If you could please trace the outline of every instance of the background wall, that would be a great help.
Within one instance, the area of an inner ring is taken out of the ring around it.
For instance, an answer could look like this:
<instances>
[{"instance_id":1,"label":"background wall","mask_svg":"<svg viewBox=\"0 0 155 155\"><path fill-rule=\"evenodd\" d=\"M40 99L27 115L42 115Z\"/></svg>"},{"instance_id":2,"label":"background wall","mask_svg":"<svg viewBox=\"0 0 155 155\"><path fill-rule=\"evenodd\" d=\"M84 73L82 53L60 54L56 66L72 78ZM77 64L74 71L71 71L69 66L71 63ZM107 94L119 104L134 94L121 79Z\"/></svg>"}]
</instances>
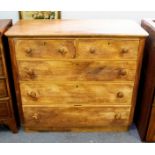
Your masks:
<instances>
[{"instance_id":1,"label":"background wall","mask_svg":"<svg viewBox=\"0 0 155 155\"><path fill-rule=\"evenodd\" d=\"M107 18L116 19L116 18L123 19L128 19L135 20L135 21L140 23L141 19L146 18L155 18L155 12L107 12L93 11L89 12L91 11L84 12L86 11L78 12L62 11L61 13L62 19L103 19ZM9 19L13 19L14 24L19 18L19 16L18 11L0 11L0 19L8 18Z\"/></svg>"}]
</instances>

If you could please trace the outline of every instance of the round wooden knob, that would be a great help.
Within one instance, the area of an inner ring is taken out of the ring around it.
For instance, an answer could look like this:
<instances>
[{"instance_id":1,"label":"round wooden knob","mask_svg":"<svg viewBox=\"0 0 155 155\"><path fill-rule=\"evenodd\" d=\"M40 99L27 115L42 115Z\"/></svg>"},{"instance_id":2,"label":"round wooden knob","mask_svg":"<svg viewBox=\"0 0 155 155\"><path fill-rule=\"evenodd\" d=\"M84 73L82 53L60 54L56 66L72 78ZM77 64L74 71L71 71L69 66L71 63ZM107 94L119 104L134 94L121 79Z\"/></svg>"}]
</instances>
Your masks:
<instances>
[{"instance_id":1,"label":"round wooden knob","mask_svg":"<svg viewBox=\"0 0 155 155\"><path fill-rule=\"evenodd\" d=\"M36 92L32 91L28 93L28 97L29 95L32 99L37 100L37 96Z\"/></svg>"},{"instance_id":2,"label":"round wooden knob","mask_svg":"<svg viewBox=\"0 0 155 155\"><path fill-rule=\"evenodd\" d=\"M35 113L32 115L32 119L33 118L36 120L38 120L38 115L40 114L37 113Z\"/></svg>"},{"instance_id":3,"label":"round wooden knob","mask_svg":"<svg viewBox=\"0 0 155 155\"><path fill-rule=\"evenodd\" d=\"M91 49L90 47L90 53L93 54L96 52L96 49L92 47Z\"/></svg>"},{"instance_id":4,"label":"round wooden knob","mask_svg":"<svg viewBox=\"0 0 155 155\"><path fill-rule=\"evenodd\" d=\"M36 75L34 70L30 70L26 71L26 74L32 79L33 79L37 76Z\"/></svg>"},{"instance_id":5,"label":"round wooden knob","mask_svg":"<svg viewBox=\"0 0 155 155\"><path fill-rule=\"evenodd\" d=\"M33 49L29 48L25 50L27 54L27 55L31 56L32 54L32 50Z\"/></svg>"},{"instance_id":6,"label":"round wooden knob","mask_svg":"<svg viewBox=\"0 0 155 155\"><path fill-rule=\"evenodd\" d=\"M116 113L114 116L115 119L117 120L121 119L121 114L120 113Z\"/></svg>"},{"instance_id":7,"label":"round wooden knob","mask_svg":"<svg viewBox=\"0 0 155 155\"><path fill-rule=\"evenodd\" d=\"M118 98L123 98L124 96L123 92L118 92L117 95Z\"/></svg>"},{"instance_id":8,"label":"round wooden knob","mask_svg":"<svg viewBox=\"0 0 155 155\"><path fill-rule=\"evenodd\" d=\"M120 69L119 71L119 75L124 76L127 74L126 70L124 69Z\"/></svg>"},{"instance_id":9,"label":"round wooden knob","mask_svg":"<svg viewBox=\"0 0 155 155\"><path fill-rule=\"evenodd\" d=\"M63 55L67 53L66 52L64 48L62 47L58 49L58 52Z\"/></svg>"},{"instance_id":10,"label":"round wooden knob","mask_svg":"<svg viewBox=\"0 0 155 155\"><path fill-rule=\"evenodd\" d=\"M129 50L125 48L123 48L121 52L123 54L129 53L128 52Z\"/></svg>"}]
</instances>

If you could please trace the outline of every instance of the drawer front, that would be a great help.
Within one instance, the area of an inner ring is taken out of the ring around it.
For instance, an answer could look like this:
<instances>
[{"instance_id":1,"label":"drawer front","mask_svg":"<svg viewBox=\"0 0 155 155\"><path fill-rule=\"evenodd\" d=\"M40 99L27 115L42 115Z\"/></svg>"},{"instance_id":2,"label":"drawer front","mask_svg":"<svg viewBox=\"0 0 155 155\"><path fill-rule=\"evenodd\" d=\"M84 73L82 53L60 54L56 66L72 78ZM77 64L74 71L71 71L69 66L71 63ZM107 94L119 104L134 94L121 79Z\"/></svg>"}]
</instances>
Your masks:
<instances>
[{"instance_id":1,"label":"drawer front","mask_svg":"<svg viewBox=\"0 0 155 155\"><path fill-rule=\"evenodd\" d=\"M81 61L77 60L79 61L18 61L19 71L19 76L20 80L26 81L37 80L45 81L48 80L56 80L63 81L65 80L76 81L74 80L83 81L87 80L92 81L102 81L106 80L111 81L120 81L125 80L130 81L134 81L135 77L136 65L136 61Z\"/></svg>"},{"instance_id":2,"label":"drawer front","mask_svg":"<svg viewBox=\"0 0 155 155\"><path fill-rule=\"evenodd\" d=\"M80 40L79 40L77 52L77 58L82 59L118 59L116 60L125 59L137 59L137 54L139 45L139 41L137 40L120 40L122 39L114 40L110 39L108 40L82 39Z\"/></svg>"},{"instance_id":3,"label":"drawer front","mask_svg":"<svg viewBox=\"0 0 155 155\"><path fill-rule=\"evenodd\" d=\"M3 68L2 58L0 56L0 75L1 77L4 73Z\"/></svg>"},{"instance_id":4,"label":"drawer front","mask_svg":"<svg viewBox=\"0 0 155 155\"><path fill-rule=\"evenodd\" d=\"M7 90L6 81L4 80L0 80L0 98L3 97L7 97L8 93L7 95Z\"/></svg>"},{"instance_id":5,"label":"drawer front","mask_svg":"<svg viewBox=\"0 0 155 155\"><path fill-rule=\"evenodd\" d=\"M75 105L80 106L85 104L88 105L109 105L113 104L118 105L124 104L129 105L131 104L131 100L133 88L133 83L128 83L118 84L114 83L110 84L106 83L87 83L89 82L80 83L76 82L72 83L57 83L51 82L41 83L35 82L33 83L21 83L20 86L22 98L22 102L23 104L32 105L40 104L44 105L48 104L55 105L61 105L61 106L66 104L69 105Z\"/></svg>"},{"instance_id":6,"label":"drawer front","mask_svg":"<svg viewBox=\"0 0 155 155\"><path fill-rule=\"evenodd\" d=\"M9 117L10 114L9 109L9 105L8 101L0 101L0 118Z\"/></svg>"},{"instance_id":7,"label":"drawer front","mask_svg":"<svg viewBox=\"0 0 155 155\"><path fill-rule=\"evenodd\" d=\"M51 128L64 128L62 127L72 128L89 127L93 127L114 126L127 126L129 122L128 121L129 119L130 107L79 107L50 107L40 107L24 106L23 109L24 113L24 117L25 127L30 128L36 128L45 130Z\"/></svg>"},{"instance_id":8,"label":"drawer front","mask_svg":"<svg viewBox=\"0 0 155 155\"><path fill-rule=\"evenodd\" d=\"M59 59L74 58L76 53L74 45L74 40L16 40L15 49L16 47L16 55L17 59L30 59L28 58L35 59L43 59L41 58L48 59Z\"/></svg>"}]
</instances>

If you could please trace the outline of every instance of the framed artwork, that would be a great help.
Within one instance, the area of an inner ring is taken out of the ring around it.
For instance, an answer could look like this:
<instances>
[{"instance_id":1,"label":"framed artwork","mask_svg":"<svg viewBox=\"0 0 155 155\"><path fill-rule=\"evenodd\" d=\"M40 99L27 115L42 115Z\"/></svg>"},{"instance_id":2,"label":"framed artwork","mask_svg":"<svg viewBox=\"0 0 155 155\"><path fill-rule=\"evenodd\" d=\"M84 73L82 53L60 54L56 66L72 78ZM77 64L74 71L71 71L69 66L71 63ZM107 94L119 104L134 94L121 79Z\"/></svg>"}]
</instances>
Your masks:
<instances>
[{"instance_id":1,"label":"framed artwork","mask_svg":"<svg viewBox=\"0 0 155 155\"><path fill-rule=\"evenodd\" d=\"M19 15L20 19L60 19L61 17L61 12L59 11L19 11Z\"/></svg>"}]
</instances>

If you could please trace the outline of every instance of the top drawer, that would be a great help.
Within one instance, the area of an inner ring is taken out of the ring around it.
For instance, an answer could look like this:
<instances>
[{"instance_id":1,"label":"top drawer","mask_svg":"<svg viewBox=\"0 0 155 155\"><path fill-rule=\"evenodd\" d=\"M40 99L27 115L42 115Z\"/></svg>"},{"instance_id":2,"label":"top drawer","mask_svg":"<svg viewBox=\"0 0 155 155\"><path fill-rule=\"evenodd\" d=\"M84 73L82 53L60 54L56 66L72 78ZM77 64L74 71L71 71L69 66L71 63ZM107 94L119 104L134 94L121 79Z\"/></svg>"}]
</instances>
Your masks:
<instances>
[{"instance_id":1,"label":"top drawer","mask_svg":"<svg viewBox=\"0 0 155 155\"><path fill-rule=\"evenodd\" d=\"M44 58L45 59L66 59L66 58L70 59L74 58L76 53L75 50L74 44L74 40L69 39L63 40L62 39L56 40L58 39L52 40L34 40L23 39L19 40L16 40L15 49L16 47L16 55L17 59L27 59L31 58L38 59Z\"/></svg>"},{"instance_id":2,"label":"top drawer","mask_svg":"<svg viewBox=\"0 0 155 155\"><path fill-rule=\"evenodd\" d=\"M91 59L117 59L115 60L124 59L137 59L137 56L139 44L139 40L135 40L111 39L80 39L78 43L78 46L77 53L76 57L80 59L86 58Z\"/></svg>"}]
</instances>

